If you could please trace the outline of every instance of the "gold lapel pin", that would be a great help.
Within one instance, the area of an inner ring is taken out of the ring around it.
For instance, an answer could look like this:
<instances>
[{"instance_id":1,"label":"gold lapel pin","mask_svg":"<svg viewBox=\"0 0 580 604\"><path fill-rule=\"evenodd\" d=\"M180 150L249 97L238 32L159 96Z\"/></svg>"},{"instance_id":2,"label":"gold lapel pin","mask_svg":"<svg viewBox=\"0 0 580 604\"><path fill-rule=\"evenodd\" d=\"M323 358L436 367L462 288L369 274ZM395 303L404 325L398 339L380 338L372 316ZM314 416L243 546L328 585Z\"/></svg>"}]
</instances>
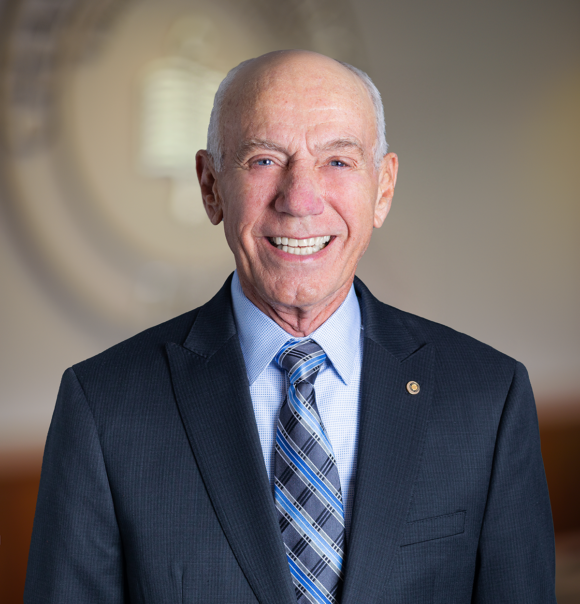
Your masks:
<instances>
[{"instance_id":1,"label":"gold lapel pin","mask_svg":"<svg viewBox=\"0 0 580 604\"><path fill-rule=\"evenodd\" d=\"M414 395L418 394L420 392L420 388L419 384L415 381L409 381L406 386L407 391L411 394Z\"/></svg>"}]
</instances>

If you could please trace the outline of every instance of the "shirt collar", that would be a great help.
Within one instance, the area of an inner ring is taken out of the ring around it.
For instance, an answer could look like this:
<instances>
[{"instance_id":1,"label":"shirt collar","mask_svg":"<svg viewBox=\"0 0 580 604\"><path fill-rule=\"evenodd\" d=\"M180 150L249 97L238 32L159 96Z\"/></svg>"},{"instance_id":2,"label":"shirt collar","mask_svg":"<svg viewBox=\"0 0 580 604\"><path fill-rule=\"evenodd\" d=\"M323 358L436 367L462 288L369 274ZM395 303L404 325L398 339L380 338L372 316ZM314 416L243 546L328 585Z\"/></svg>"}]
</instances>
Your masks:
<instances>
[{"instance_id":1,"label":"shirt collar","mask_svg":"<svg viewBox=\"0 0 580 604\"><path fill-rule=\"evenodd\" d=\"M278 351L292 336L255 306L244 294L236 270L233 277L231 287L233 309L241 347L246 366L249 383L252 385L263 371L272 361ZM354 367L359 344L361 325L361 313L359 303L353 286L351 286L348 295L338 309L316 330L307 337L316 341L324 350L331 364L345 384L349 383Z\"/></svg>"}]
</instances>

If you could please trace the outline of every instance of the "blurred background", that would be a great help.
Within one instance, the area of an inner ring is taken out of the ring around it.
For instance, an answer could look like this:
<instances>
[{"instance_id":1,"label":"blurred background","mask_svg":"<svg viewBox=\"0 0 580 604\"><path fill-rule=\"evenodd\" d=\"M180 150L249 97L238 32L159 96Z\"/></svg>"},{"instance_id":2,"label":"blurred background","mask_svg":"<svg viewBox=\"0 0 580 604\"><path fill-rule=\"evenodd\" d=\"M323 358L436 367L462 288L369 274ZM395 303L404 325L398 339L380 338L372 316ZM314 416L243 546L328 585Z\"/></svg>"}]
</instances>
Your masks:
<instances>
[{"instance_id":1,"label":"blurred background","mask_svg":"<svg viewBox=\"0 0 580 604\"><path fill-rule=\"evenodd\" d=\"M212 0L0 0L0 601L5 604L21 602L42 452L62 372L69 366L141 330L209 300L234 266L220 227L212 227L203 214L193 168L194 152L203 147L214 92L227 71L242 60L279 48L309 48L355 64L370 73L384 97L389 145L400 156L401 168L393 208L384 228L376 232L358 274L381 300L461 330L519 359L527 366L535 390L557 539L559 603L580 602L580 17L578 0L405 1L365 0Z\"/></svg>"}]
</instances>

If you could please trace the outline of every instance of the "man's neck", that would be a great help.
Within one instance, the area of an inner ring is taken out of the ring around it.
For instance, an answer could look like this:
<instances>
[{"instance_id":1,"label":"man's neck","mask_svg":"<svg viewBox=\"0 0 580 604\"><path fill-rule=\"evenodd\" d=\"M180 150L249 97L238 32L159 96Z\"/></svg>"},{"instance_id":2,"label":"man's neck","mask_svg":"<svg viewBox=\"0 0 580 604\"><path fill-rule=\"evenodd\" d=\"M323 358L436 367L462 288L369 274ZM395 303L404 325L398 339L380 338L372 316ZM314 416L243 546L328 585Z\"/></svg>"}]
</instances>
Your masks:
<instances>
[{"instance_id":1,"label":"man's neck","mask_svg":"<svg viewBox=\"0 0 580 604\"><path fill-rule=\"evenodd\" d=\"M264 300L240 280L241 287L246 297L259 309L293 337L305 337L312 333L326 321L340 306L346 298L352 285L352 281L348 282L330 297L314 305L300 307L286 306L279 304L271 304Z\"/></svg>"}]
</instances>

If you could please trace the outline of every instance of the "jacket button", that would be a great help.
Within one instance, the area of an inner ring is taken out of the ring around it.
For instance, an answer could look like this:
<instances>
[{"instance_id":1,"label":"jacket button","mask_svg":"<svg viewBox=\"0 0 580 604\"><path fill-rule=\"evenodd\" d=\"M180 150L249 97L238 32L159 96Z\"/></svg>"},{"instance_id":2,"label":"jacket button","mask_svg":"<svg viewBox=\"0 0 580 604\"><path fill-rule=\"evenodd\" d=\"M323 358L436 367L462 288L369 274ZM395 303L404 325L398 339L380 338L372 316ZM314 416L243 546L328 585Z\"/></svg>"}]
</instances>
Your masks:
<instances>
[{"instance_id":1,"label":"jacket button","mask_svg":"<svg viewBox=\"0 0 580 604\"><path fill-rule=\"evenodd\" d=\"M420 392L420 388L419 384L415 381L409 381L406 386L407 391L411 394L414 395L418 394Z\"/></svg>"}]
</instances>

